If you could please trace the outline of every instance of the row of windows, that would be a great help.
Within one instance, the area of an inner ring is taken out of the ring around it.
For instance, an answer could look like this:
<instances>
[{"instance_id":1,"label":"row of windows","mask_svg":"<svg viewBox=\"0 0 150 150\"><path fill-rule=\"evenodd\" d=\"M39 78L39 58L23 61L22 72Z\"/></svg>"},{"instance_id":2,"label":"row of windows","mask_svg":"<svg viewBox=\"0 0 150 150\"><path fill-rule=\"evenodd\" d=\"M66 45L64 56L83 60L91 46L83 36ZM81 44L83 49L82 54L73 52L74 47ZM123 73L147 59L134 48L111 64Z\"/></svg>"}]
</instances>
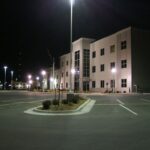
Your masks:
<instances>
[{"instance_id":1,"label":"row of windows","mask_svg":"<svg viewBox=\"0 0 150 150\"><path fill-rule=\"evenodd\" d=\"M68 59L66 62L66 66L70 65L69 64ZM61 64L62 68L64 65L64 61L62 61Z\"/></svg>"},{"instance_id":2,"label":"row of windows","mask_svg":"<svg viewBox=\"0 0 150 150\"><path fill-rule=\"evenodd\" d=\"M127 68L127 60L121 60L121 68ZM100 65L100 70L101 72L105 71L105 65L103 64ZM110 65L110 69L115 68L115 62L111 62ZM96 71L96 66L92 66L92 73L95 73Z\"/></svg>"},{"instance_id":3,"label":"row of windows","mask_svg":"<svg viewBox=\"0 0 150 150\"><path fill-rule=\"evenodd\" d=\"M127 41L121 41L120 49L122 50L127 48ZM115 51L115 45L111 45L110 48L110 53L114 53ZM103 48L101 49L100 50L100 54L101 56L105 55L105 49ZM96 56L96 51L93 51L92 54L92 58L95 58Z\"/></svg>"},{"instance_id":4,"label":"row of windows","mask_svg":"<svg viewBox=\"0 0 150 150\"><path fill-rule=\"evenodd\" d=\"M127 79L121 79L121 86L122 88L126 88L127 86ZM105 85L105 82L106 81L102 80L100 82L100 88L105 88L106 85L106 89L107 87L108 89L108 81ZM111 89L113 87L115 87L115 80L110 80L110 85ZM96 81L92 81L92 88L96 88Z\"/></svg>"}]
</instances>

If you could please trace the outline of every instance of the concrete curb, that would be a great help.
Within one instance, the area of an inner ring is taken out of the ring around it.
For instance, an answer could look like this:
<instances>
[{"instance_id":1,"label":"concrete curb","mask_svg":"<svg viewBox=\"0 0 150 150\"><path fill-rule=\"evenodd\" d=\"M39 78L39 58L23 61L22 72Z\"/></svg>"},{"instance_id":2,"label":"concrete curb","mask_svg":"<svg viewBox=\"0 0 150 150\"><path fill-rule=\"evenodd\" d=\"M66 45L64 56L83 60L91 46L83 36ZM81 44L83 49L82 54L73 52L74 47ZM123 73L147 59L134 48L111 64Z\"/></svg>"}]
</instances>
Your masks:
<instances>
[{"instance_id":1,"label":"concrete curb","mask_svg":"<svg viewBox=\"0 0 150 150\"><path fill-rule=\"evenodd\" d=\"M62 111L48 111L38 110L36 109L40 107L40 106L29 109L25 111L24 112L24 113L34 115L53 116L62 116L75 115L79 115L84 114L90 112L90 111L94 105L96 101L94 100L90 100L89 98L89 100L82 104L81 106L74 110Z\"/></svg>"}]
</instances>

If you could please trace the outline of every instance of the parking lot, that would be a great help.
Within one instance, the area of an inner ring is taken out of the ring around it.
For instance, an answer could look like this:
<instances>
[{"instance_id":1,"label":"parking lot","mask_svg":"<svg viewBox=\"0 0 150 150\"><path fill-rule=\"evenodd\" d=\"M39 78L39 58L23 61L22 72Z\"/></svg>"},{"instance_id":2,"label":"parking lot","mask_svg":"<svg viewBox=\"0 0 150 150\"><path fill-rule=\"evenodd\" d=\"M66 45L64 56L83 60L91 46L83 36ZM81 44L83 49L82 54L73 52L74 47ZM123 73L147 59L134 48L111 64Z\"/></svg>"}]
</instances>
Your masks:
<instances>
[{"instance_id":1,"label":"parking lot","mask_svg":"<svg viewBox=\"0 0 150 150\"><path fill-rule=\"evenodd\" d=\"M150 108L150 94L136 94L126 95L128 94L120 95L122 94L101 95L91 94L87 96L90 98L96 100L96 102L92 109L89 113L83 115L69 116L36 116L32 115L24 114L24 110L36 106L40 104L42 99L51 98L53 97L49 95L34 94L26 92L27 93L10 93L4 94L0 93L0 150L7 150L11 149L16 150L34 150L32 149L42 150L40 149L47 150L51 149L60 150L85 150L83 149L90 150L133 150L150 149Z\"/></svg>"}]
</instances>

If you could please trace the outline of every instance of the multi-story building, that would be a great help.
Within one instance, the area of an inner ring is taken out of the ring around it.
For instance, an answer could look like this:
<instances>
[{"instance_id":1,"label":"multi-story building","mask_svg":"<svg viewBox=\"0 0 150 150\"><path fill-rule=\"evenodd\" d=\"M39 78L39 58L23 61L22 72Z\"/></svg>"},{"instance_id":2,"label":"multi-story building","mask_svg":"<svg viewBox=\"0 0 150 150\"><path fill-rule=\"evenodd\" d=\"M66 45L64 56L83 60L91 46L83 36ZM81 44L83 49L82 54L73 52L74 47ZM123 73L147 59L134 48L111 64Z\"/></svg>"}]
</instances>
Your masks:
<instances>
[{"instance_id":1,"label":"multi-story building","mask_svg":"<svg viewBox=\"0 0 150 150\"><path fill-rule=\"evenodd\" d=\"M135 92L140 89L146 92L150 90L150 69L148 68L150 52L150 32L130 27L129 27L111 35L96 41L93 39L85 38L81 38L73 42L72 59L72 66L75 70L75 73L71 75L72 89L79 91L86 91L109 92L122 92L126 93ZM70 82L69 81L71 69L70 64L70 53L60 56L60 65L61 87L68 90Z\"/></svg>"}]
</instances>

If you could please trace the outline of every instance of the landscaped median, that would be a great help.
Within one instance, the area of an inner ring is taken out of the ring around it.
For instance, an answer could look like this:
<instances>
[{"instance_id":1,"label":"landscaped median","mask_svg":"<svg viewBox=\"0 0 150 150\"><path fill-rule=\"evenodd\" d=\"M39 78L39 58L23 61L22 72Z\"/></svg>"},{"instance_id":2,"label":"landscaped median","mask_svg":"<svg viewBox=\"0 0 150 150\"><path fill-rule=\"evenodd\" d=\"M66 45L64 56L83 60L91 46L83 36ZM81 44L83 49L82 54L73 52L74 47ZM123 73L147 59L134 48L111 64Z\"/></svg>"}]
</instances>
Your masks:
<instances>
[{"instance_id":1,"label":"landscaped median","mask_svg":"<svg viewBox=\"0 0 150 150\"><path fill-rule=\"evenodd\" d=\"M35 115L45 115L54 116L58 115L56 116L73 115L79 115L84 114L90 112L90 111L95 103L95 100L88 99L82 98L81 97L77 103L70 102L66 103L65 104L65 100L61 100L58 105L54 105L57 103L54 101L49 101L51 102L47 101L47 102L45 100L45 103L47 103L49 102L51 104L47 104L50 106L45 108L44 102L42 103L43 105L32 108L25 111L23 112L25 113Z\"/></svg>"}]
</instances>

